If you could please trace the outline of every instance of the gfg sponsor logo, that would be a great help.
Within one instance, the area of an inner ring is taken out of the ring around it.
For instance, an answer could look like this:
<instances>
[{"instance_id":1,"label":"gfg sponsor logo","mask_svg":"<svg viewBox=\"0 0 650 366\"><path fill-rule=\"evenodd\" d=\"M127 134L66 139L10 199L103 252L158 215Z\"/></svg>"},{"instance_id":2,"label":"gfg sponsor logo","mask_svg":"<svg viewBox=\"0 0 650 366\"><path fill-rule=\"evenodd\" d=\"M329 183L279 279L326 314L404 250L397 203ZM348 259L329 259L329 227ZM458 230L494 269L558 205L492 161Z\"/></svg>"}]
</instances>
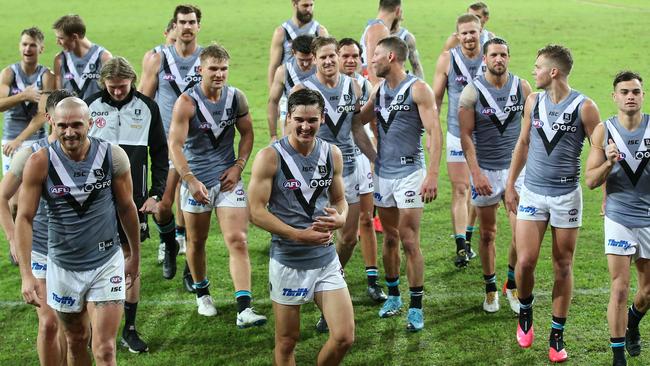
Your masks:
<instances>
[{"instance_id":1,"label":"gfg sponsor logo","mask_svg":"<svg viewBox=\"0 0 650 366\"><path fill-rule=\"evenodd\" d=\"M190 82L200 82L202 78L201 75L187 75L184 79L184 81L189 83Z\"/></svg>"},{"instance_id":2,"label":"gfg sponsor logo","mask_svg":"<svg viewBox=\"0 0 650 366\"><path fill-rule=\"evenodd\" d=\"M95 182L96 183L89 183L85 184L83 190L86 192L92 192L92 191L97 189L97 190L101 189L108 188L111 186L112 180L108 180Z\"/></svg>"},{"instance_id":3,"label":"gfg sponsor logo","mask_svg":"<svg viewBox=\"0 0 650 366\"><path fill-rule=\"evenodd\" d=\"M311 179L309 183L310 188L325 187L329 187L331 184L332 183L332 179L330 178L326 179Z\"/></svg>"},{"instance_id":4,"label":"gfg sponsor logo","mask_svg":"<svg viewBox=\"0 0 650 366\"><path fill-rule=\"evenodd\" d=\"M220 121L219 126L219 128L223 128L222 129L235 124L236 123L236 119L234 118L226 120L224 120Z\"/></svg>"},{"instance_id":5,"label":"gfg sponsor logo","mask_svg":"<svg viewBox=\"0 0 650 366\"><path fill-rule=\"evenodd\" d=\"M355 106L353 105L348 105L342 106L344 105L339 105L336 110L337 110L338 113L349 113L354 112L355 108Z\"/></svg>"},{"instance_id":6,"label":"gfg sponsor logo","mask_svg":"<svg viewBox=\"0 0 650 366\"><path fill-rule=\"evenodd\" d=\"M577 132L577 127L564 124L557 124L557 123L552 125L552 130L557 131L564 132L573 133Z\"/></svg>"},{"instance_id":7,"label":"gfg sponsor logo","mask_svg":"<svg viewBox=\"0 0 650 366\"><path fill-rule=\"evenodd\" d=\"M283 187L287 189L292 190L299 189L301 186L301 182L295 179L289 179L283 183Z\"/></svg>"},{"instance_id":8,"label":"gfg sponsor logo","mask_svg":"<svg viewBox=\"0 0 650 366\"><path fill-rule=\"evenodd\" d=\"M635 159L639 160L646 159L650 158L650 151L637 151L635 154Z\"/></svg>"},{"instance_id":9,"label":"gfg sponsor logo","mask_svg":"<svg viewBox=\"0 0 650 366\"><path fill-rule=\"evenodd\" d=\"M519 205L518 210L519 212L523 213L528 214L531 216L535 215L538 210L536 207L532 206L527 206Z\"/></svg>"},{"instance_id":10,"label":"gfg sponsor logo","mask_svg":"<svg viewBox=\"0 0 650 366\"><path fill-rule=\"evenodd\" d=\"M632 244L625 240L621 240L609 239L607 243L607 246L622 248L624 250L626 250L630 248Z\"/></svg>"},{"instance_id":11,"label":"gfg sponsor logo","mask_svg":"<svg viewBox=\"0 0 650 366\"><path fill-rule=\"evenodd\" d=\"M387 109L388 112L397 111L410 111L411 109L410 105L406 104L393 104L395 105L390 105Z\"/></svg>"},{"instance_id":12,"label":"gfg sponsor logo","mask_svg":"<svg viewBox=\"0 0 650 366\"><path fill-rule=\"evenodd\" d=\"M518 112L523 111L524 108L523 105L515 105L511 106L505 106L503 110L504 113Z\"/></svg>"}]
</instances>

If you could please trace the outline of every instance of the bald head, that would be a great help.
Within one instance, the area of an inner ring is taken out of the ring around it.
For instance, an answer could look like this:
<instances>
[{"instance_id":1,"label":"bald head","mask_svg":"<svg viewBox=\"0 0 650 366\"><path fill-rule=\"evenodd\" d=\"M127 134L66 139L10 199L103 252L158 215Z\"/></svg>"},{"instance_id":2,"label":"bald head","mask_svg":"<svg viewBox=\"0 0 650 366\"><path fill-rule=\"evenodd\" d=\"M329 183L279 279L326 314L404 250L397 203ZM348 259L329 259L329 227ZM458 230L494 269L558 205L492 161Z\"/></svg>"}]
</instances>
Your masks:
<instances>
[{"instance_id":1,"label":"bald head","mask_svg":"<svg viewBox=\"0 0 650 366\"><path fill-rule=\"evenodd\" d=\"M74 113L78 113L82 115L86 121L89 119L89 109L86 103L81 99L77 97L67 97L56 104L55 111L55 118L58 116L62 117Z\"/></svg>"}]
</instances>

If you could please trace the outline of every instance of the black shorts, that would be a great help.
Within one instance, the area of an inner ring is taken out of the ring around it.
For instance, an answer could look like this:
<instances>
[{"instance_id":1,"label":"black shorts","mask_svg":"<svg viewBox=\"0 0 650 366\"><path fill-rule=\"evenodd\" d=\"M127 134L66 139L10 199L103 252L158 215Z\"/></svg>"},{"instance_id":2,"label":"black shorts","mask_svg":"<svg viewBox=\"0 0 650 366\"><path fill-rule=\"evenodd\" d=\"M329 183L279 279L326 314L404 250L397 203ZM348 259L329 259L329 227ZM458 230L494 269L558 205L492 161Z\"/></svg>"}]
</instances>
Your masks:
<instances>
[{"instance_id":1,"label":"black shorts","mask_svg":"<svg viewBox=\"0 0 650 366\"><path fill-rule=\"evenodd\" d=\"M138 217L140 224L140 241L143 242L150 237L147 215L139 211L138 212ZM127 237L123 229L118 215L118 232L120 240L121 245L126 245L128 242Z\"/></svg>"}]
</instances>

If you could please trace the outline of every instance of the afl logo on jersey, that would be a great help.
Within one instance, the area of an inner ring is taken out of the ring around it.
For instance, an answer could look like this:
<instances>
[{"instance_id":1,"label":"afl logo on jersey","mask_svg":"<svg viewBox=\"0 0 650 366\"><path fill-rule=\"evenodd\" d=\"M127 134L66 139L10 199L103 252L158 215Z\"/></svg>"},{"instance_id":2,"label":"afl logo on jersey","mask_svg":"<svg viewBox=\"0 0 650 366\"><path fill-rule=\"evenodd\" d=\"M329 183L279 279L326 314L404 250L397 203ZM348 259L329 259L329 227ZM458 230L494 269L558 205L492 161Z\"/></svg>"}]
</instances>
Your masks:
<instances>
[{"instance_id":1,"label":"afl logo on jersey","mask_svg":"<svg viewBox=\"0 0 650 366\"><path fill-rule=\"evenodd\" d=\"M94 120L94 124L98 127L96 128L101 128L105 127L106 123L106 121L103 117L99 117Z\"/></svg>"},{"instance_id":2,"label":"afl logo on jersey","mask_svg":"<svg viewBox=\"0 0 650 366\"><path fill-rule=\"evenodd\" d=\"M18 88L14 88L12 87L10 91L10 95L13 95L21 93L22 90Z\"/></svg>"},{"instance_id":3,"label":"afl logo on jersey","mask_svg":"<svg viewBox=\"0 0 650 366\"><path fill-rule=\"evenodd\" d=\"M70 188L64 185L57 185L50 187L49 192L50 190L50 193L56 196L62 196L70 192Z\"/></svg>"},{"instance_id":4,"label":"afl logo on jersey","mask_svg":"<svg viewBox=\"0 0 650 366\"><path fill-rule=\"evenodd\" d=\"M74 75L71 73L66 73L64 76L64 77L66 80L70 80L74 79Z\"/></svg>"},{"instance_id":5,"label":"afl logo on jersey","mask_svg":"<svg viewBox=\"0 0 650 366\"><path fill-rule=\"evenodd\" d=\"M538 119L534 119L532 123L533 127L535 128L539 128L543 127L544 123L544 122Z\"/></svg>"},{"instance_id":6,"label":"afl logo on jersey","mask_svg":"<svg viewBox=\"0 0 650 366\"><path fill-rule=\"evenodd\" d=\"M203 122L199 125L199 129L206 131L211 129L211 125L210 122Z\"/></svg>"},{"instance_id":7,"label":"afl logo on jersey","mask_svg":"<svg viewBox=\"0 0 650 366\"><path fill-rule=\"evenodd\" d=\"M619 152L619 154L617 160L620 161L625 159L626 158L626 154L623 152Z\"/></svg>"},{"instance_id":8,"label":"afl logo on jersey","mask_svg":"<svg viewBox=\"0 0 650 366\"><path fill-rule=\"evenodd\" d=\"M487 108L483 108L481 112L483 115L490 116L495 114L496 112L496 110L495 109L490 107L485 107Z\"/></svg>"},{"instance_id":9,"label":"afl logo on jersey","mask_svg":"<svg viewBox=\"0 0 650 366\"><path fill-rule=\"evenodd\" d=\"M289 179L283 183L283 187L289 190L293 190L298 189L301 187L301 182L295 179Z\"/></svg>"},{"instance_id":10,"label":"afl logo on jersey","mask_svg":"<svg viewBox=\"0 0 650 366\"><path fill-rule=\"evenodd\" d=\"M163 76L163 80L170 81L171 81L175 80L175 76L171 74L166 74Z\"/></svg>"},{"instance_id":11,"label":"afl logo on jersey","mask_svg":"<svg viewBox=\"0 0 650 366\"><path fill-rule=\"evenodd\" d=\"M467 78L465 76L459 75L455 77L455 81L460 84L464 84L463 85L467 83Z\"/></svg>"}]
</instances>

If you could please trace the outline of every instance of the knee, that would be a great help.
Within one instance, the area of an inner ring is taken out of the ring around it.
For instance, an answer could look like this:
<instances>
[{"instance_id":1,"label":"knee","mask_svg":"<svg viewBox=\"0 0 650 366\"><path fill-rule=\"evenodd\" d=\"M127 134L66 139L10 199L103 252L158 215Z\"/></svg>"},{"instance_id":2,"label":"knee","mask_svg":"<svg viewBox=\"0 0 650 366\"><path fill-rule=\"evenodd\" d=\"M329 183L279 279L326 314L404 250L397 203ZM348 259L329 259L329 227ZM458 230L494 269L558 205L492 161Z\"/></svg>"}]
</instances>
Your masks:
<instances>
[{"instance_id":1,"label":"knee","mask_svg":"<svg viewBox=\"0 0 650 366\"><path fill-rule=\"evenodd\" d=\"M572 259L560 259L562 260L557 260L554 266L555 272L555 279L562 281L568 279L572 276Z\"/></svg>"},{"instance_id":2,"label":"knee","mask_svg":"<svg viewBox=\"0 0 650 366\"><path fill-rule=\"evenodd\" d=\"M354 330L352 330L345 332L341 334L337 334L336 336L332 336L332 340L335 346L339 352L346 352L350 349L354 342Z\"/></svg>"},{"instance_id":3,"label":"knee","mask_svg":"<svg viewBox=\"0 0 650 366\"><path fill-rule=\"evenodd\" d=\"M66 330L65 335L67 343L70 349L78 349L85 350L88 346L90 339L90 333L88 329L82 329L77 331L72 332Z\"/></svg>"},{"instance_id":4,"label":"knee","mask_svg":"<svg viewBox=\"0 0 650 366\"><path fill-rule=\"evenodd\" d=\"M621 279L617 280L613 280L611 288L610 299L616 304L622 305L622 307L626 307L629 293L629 281Z\"/></svg>"},{"instance_id":5,"label":"knee","mask_svg":"<svg viewBox=\"0 0 650 366\"><path fill-rule=\"evenodd\" d=\"M452 182L452 192L454 196L459 197L464 197L468 191L469 189L469 184L465 182Z\"/></svg>"},{"instance_id":6,"label":"knee","mask_svg":"<svg viewBox=\"0 0 650 366\"><path fill-rule=\"evenodd\" d=\"M391 248L396 248L399 246L399 242L400 238L398 230L394 228L388 228L384 227L384 245Z\"/></svg>"},{"instance_id":7,"label":"knee","mask_svg":"<svg viewBox=\"0 0 650 366\"><path fill-rule=\"evenodd\" d=\"M39 333L45 337L48 342L54 339L58 336L58 324L57 320L55 316L43 315L39 320Z\"/></svg>"},{"instance_id":8,"label":"knee","mask_svg":"<svg viewBox=\"0 0 650 366\"><path fill-rule=\"evenodd\" d=\"M482 229L480 232L480 241L481 245L485 246L489 246L489 245L494 243L496 239L496 230L490 229Z\"/></svg>"},{"instance_id":9,"label":"knee","mask_svg":"<svg viewBox=\"0 0 650 366\"><path fill-rule=\"evenodd\" d=\"M172 215L171 206L172 202L169 200L161 200L158 204L158 212L159 213L155 214L156 221L163 223L168 222L170 219Z\"/></svg>"},{"instance_id":10,"label":"knee","mask_svg":"<svg viewBox=\"0 0 650 366\"><path fill-rule=\"evenodd\" d=\"M241 232L242 233L235 233L224 236L224 239L231 251L239 253L247 253L247 238L245 233Z\"/></svg>"},{"instance_id":11,"label":"knee","mask_svg":"<svg viewBox=\"0 0 650 366\"><path fill-rule=\"evenodd\" d=\"M276 339L276 350L282 354L287 355L293 353L293 352L298 341L298 337L288 336L277 336Z\"/></svg>"},{"instance_id":12,"label":"knee","mask_svg":"<svg viewBox=\"0 0 650 366\"><path fill-rule=\"evenodd\" d=\"M524 253L519 253L518 251L517 256L516 269L516 273L523 274L530 274L532 275L535 269L536 263L535 258Z\"/></svg>"},{"instance_id":13,"label":"knee","mask_svg":"<svg viewBox=\"0 0 650 366\"><path fill-rule=\"evenodd\" d=\"M372 212L370 211L361 211L360 214L359 219L359 223L360 227L364 227L371 228L373 227L373 219Z\"/></svg>"},{"instance_id":14,"label":"knee","mask_svg":"<svg viewBox=\"0 0 650 366\"><path fill-rule=\"evenodd\" d=\"M357 242L357 236L356 232L350 232L348 233L344 233L344 234L340 236L339 243L340 245L350 249L354 248Z\"/></svg>"},{"instance_id":15,"label":"knee","mask_svg":"<svg viewBox=\"0 0 650 366\"><path fill-rule=\"evenodd\" d=\"M116 358L116 349L114 342L110 341L105 341L107 342L102 342L93 347L93 354L96 361L100 360L104 363L108 364L109 363Z\"/></svg>"}]
</instances>

